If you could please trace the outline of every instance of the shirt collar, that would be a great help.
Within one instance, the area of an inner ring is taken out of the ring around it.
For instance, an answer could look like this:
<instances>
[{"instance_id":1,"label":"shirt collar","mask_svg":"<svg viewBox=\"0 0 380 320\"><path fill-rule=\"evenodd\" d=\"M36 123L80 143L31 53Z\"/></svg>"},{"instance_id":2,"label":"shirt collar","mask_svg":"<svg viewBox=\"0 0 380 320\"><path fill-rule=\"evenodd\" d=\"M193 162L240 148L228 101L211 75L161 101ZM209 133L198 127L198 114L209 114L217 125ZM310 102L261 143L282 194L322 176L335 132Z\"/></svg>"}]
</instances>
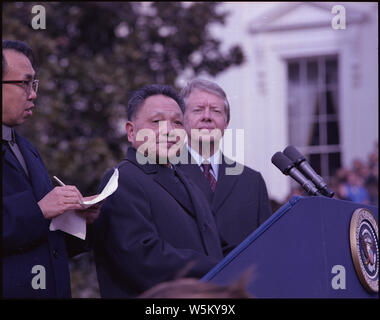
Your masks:
<instances>
[{"instance_id":1,"label":"shirt collar","mask_svg":"<svg viewBox=\"0 0 380 320\"><path fill-rule=\"evenodd\" d=\"M200 154L190 147L191 146L187 144L188 151L189 151L191 155L199 166L201 166L202 163L206 162L210 163L215 177L217 180L218 176L218 171L221 157L220 159L221 150L218 150L208 159L204 159Z\"/></svg>"},{"instance_id":2,"label":"shirt collar","mask_svg":"<svg viewBox=\"0 0 380 320\"><path fill-rule=\"evenodd\" d=\"M15 141L15 139L14 132L12 128L7 126L3 124L2 125L2 139L10 142L11 141Z\"/></svg>"}]
</instances>

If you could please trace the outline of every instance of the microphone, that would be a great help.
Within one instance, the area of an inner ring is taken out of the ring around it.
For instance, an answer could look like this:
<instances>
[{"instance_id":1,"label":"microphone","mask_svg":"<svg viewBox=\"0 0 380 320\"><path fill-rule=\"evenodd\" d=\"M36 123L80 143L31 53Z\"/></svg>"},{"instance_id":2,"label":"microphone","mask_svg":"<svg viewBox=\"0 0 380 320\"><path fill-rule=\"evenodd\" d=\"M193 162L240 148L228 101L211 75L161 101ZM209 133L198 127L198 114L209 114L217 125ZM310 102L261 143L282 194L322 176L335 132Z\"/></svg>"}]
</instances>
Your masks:
<instances>
[{"instance_id":1,"label":"microphone","mask_svg":"<svg viewBox=\"0 0 380 320\"><path fill-rule=\"evenodd\" d=\"M321 194L312 182L305 177L295 166L290 159L281 152L277 152L272 156L271 160L274 165L285 175L289 175L302 186L302 187L309 195L316 196L320 196Z\"/></svg>"},{"instance_id":2,"label":"microphone","mask_svg":"<svg viewBox=\"0 0 380 320\"><path fill-rule=\"evenodd\" d=\"M284 149L283 153L295 164L295 165L306 177L312 180L312 181L323 195L331 198L334 196L334 192L329 189L323 178L316 173L307 161L305 157L293 146L289 146Z\"/></svg>"}]
</instances>

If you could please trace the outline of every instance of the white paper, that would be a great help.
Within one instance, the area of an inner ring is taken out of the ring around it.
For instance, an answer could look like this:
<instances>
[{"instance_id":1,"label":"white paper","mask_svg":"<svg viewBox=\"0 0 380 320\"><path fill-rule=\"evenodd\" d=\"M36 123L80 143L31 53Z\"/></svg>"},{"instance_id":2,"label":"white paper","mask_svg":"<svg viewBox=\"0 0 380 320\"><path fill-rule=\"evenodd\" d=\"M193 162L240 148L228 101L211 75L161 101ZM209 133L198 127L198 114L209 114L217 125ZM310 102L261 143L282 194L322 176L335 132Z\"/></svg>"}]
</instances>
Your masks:
<instances>
[{"instance_id":1,"label":"white paper","mask_svg":"<svg viewBox=\"0 0 380 320\"><path fill-rule=\"evenodd\" d=\"M70 234L79 238L85 241L86 235L86 221L83 217L78 215L74 210L70 210L52 219L49 228L50 231L60 230ZM82 202L85 206L87 208L105 199L109 196L114 192L115 192L118 186L118 181L119 173L117 167L107 184L99 195L95 198L91 200Z\"/></svg>"},{"instance_id":2,"label":"white paper","mask_svg":"<svg viewBox=\"0 0 380 320\"><path fill-rule=\"evenodd\" d=\"M81 202L81 204L86 205L84 206L89 207L105 199L113 193L115 192L118 187L119 170L116 167L113 174L109 180L107 184L99 195L95 198L94 199Z\"/></svg>"},{"instance_id":3,"label":"white paper","mask_svg":"<svg viewBox=\"0 0 380 320\"><path fill-rule=\"evenodd\" d=\"M85 241L86 235L86 221L83 217L78 215L74 210L70 210L58 216L53 218L48 229L52 231L60 230L73 235Z\"/></svg>"}]
</instances>

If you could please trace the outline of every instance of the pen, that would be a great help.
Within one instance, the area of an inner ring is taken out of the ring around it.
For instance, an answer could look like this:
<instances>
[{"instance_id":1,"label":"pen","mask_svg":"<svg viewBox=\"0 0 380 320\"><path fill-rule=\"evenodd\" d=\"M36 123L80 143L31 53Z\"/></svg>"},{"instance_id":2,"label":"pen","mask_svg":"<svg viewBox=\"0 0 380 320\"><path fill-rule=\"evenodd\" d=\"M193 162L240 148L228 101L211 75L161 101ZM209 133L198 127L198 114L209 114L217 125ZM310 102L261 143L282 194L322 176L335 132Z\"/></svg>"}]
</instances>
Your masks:
<instances>
[{"instance_id":1,"label":"pen","mask_svg":"<svg viewBox=\"0 0 380 320\"><path fill-rule=\"evenodd\" d=\"M66 186L58 177L54 176L52 177L60 184L58 185L65 186ZM82 200L81 199L79 203L82 203L84 201Z\"/></svg>"},{"instance_id":2,"label":"pen","mask_svg":"<svg viewBox=\"0 0 380 320\"><path fill-rule=\"evenodd\" d=\"M65 186L65 185L58 177L54 176L53 177L61 186Z\"/></svg>"}]
</instances>

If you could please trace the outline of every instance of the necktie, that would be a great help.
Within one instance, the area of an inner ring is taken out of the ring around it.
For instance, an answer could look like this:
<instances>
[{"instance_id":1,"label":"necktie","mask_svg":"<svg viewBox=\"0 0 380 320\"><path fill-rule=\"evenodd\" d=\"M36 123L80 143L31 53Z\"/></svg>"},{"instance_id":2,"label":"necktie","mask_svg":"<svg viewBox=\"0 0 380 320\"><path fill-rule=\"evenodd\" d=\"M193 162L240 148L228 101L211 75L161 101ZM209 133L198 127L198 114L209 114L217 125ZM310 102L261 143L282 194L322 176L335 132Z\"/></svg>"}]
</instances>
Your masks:
<instances>
[{"instance_id":1,"label":"necktie","mask_svg":"<svg viewBox=\"0 0 380 320\"><path fill-rule=\"evenodd\" d=\"M13 153L16 157L20 164L24 170L27 176L29 176L28 173L27 167L25 161L17 144L16 145L15 135L13 129L12 130L11 138L9 141L7 138L8 145Z\"/></svg>"},{"instance_id":2,"label":"necktie","mask_svg":"<svg viewBox=\"0 0 380 320\"><path fill-rule=\"evenodd\" d=\"M206 178L209 184L212 191L213 192L215 191L216 185L216 180L215 178L210 171L211 169L211 164L209 163L203 163L202 166L204 175Z\"/></svg>"}]
</instances>

